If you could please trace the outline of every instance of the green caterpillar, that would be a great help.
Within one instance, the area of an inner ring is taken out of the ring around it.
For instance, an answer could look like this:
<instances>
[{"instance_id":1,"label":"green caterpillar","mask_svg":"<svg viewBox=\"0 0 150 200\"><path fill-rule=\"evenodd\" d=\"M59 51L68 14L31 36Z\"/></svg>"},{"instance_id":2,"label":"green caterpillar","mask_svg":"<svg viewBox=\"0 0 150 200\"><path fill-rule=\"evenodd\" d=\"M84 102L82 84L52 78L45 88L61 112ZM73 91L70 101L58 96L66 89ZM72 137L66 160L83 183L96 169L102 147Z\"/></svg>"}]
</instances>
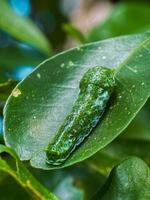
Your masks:
<instances>
[{"instance_id":1,"label":"green caterpillar","mask_svg":"<svg viewBox=\"0 0 150 200\"><path fill-rule=\"evenodd\" d=\"M74 104L71 112L65 119L63 123L60 127L56 135L53 140L46 149L47 160L45 161L49 164L54 165L59 165L63 163L70 155L74 151L77 146L81 144L86 137L90 134L93 129L98 123L104 111L111 94L113 92L115 84L114 74L114 70L100 66L102 67L95 67L90 69L85 73L80 82L79 89L80 87L80 92L77 99Z\"/></svg>"}]
</instances>

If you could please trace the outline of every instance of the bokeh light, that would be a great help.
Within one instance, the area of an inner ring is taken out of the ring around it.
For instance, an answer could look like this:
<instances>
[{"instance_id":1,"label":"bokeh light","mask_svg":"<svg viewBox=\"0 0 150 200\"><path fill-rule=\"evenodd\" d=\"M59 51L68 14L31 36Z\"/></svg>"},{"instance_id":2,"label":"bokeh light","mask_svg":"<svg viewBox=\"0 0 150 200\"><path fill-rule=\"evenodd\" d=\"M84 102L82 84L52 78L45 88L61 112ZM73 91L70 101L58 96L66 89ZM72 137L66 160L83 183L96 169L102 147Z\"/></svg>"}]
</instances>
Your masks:
<instances>
[{"instance_id":1,"label":"bokeh light","mask_svg":"<svg viewBox=\"0 0 150 200\"><path fill-rule=\"evenodd\" d=\"M31 7L30 0L11 0L9 1L11 6L18 15L23 16L29 16L31 12Z\"/></svg>"},{"instance_id":2,"label":"bokeh light","mask_svg":"<svg viewBox=\"0 0 150 200\"><path fill-rule=\"evenodd\" d=\"M21 81L23 79L29 74L33 71L34 67L35 66L26 65L22 65L17 67L16 68L14 71L9 74L10 77L15 79L19 81Z\"/></svg>"}]
</instances>

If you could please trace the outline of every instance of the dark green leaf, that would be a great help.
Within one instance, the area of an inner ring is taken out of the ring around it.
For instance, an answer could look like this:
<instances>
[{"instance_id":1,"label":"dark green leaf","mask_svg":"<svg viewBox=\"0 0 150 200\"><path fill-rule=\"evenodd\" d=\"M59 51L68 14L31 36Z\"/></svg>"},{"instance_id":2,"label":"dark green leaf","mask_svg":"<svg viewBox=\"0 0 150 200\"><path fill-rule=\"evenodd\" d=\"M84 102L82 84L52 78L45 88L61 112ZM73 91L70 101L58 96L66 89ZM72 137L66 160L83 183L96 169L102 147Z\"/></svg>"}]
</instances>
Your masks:
<instances>
[{"instance_id":1,"label":"dark green leaf","mask_svg":"<svg viewBox=\"0 0 150 200\"><path fill-rule=\"evenodd\" d=\"M103 116L103 119L99 125L82 145L71 156L62 167L74 164L74 163L79 162L89 157L101 149L109 143L125 129L136 115L143 105L144 105L150 94L150 70L149 66L150 60L150 44L149 39L136 48L148 35L143 34L138 36L130 36L113 39L86 45L82 47L73 49L58 55L50 59L43 63L21 83L16 87L8 101L4 111L5 121L5 143L15 149L19 156L23 160L30 160L33 167L52 169L53 168L45 163L45 149L68 113L77 97L79 90L78 84L80 79L88 68L96 66L118 67L116 77L117 84L114 95L112 99L109 111Z\"/></svg>"},{"instance_id":2,"label":"dark green leaf","mask_svg":"<svg viewBox=\"0 0 150 200\"><path fill-rule=\"evenodd\" d=\"M129 157L129 158L123 161L118 165L114 167L114 168L111 172L109 177L103 188L98 191L96 195L91 199L96 200L149 200L150 198L150 170L146 163L144 162L140 159L136 157Z\"/></svg>"}]
</instances>

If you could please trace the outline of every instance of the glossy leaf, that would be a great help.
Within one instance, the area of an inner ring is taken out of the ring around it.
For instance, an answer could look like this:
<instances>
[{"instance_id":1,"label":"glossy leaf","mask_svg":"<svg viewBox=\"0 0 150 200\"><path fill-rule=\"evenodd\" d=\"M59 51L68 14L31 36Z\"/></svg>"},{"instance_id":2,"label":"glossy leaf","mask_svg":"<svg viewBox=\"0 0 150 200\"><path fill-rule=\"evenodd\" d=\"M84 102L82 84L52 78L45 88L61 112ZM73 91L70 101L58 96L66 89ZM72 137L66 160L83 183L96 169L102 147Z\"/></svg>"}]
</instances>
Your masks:
<instances>
[{"instance_id":1,"label":"glossy leaf","mask_svg":"<svg viewBox=\"0 0 150 200\"><path fill-rule=\"evenodd\" d=\"M53 52L52 51L47 39L45 37L43 34L33 22L28 18L22 16L18 16L11 8L8 3L7 0L1 0L0 7L0 29L7 32L17 39L30 45L44 52L49 55Z\"/></svg>"},{"instance_id":2,"label":"glossy leaf","mask_svg":"<svg viewBox=\"0 0 150 200\"><path fill-rule=\"evenodd\" d=\"M19 184L33 196L36 198L43 200L57 200L57 199L54 194L51 193L38 182L19 160L17 156L14 151L7 147L3 145L0 145L0 173L5 172L12 176ZM7 155L9 155L11 159L8 159Z\"/></svg>"},{"instance_id":3,"label":"glossy leaf","mask_svg":"<svg viewBox=\"0 0 150 200\"><path fill-rule=\"evenodd\" d=\"M8 101L4 111L5 123L4 127L5 135L5 143L15 149L21 160L31 160L32 166L45 169L50 169L54 168L46 164L45 159L46 158L45 149L60 125L63 121L65 116L69 113L74 102L78 94L79 90L78 84L85 71L91 67L103 65L109 67L117 67L116 81L117 85L109 107L110 109L105 114L101 122L87 139L70 157L62 167L74 164L74 163L79 162L91 156L109 143L121 133L129 124L141 108L144 105L150 94L150 70L149 66L150 60L150 43L148 39L137 48L136 47L149 35L145 34L137 36L131 36L118 38L90 44L64 52L50 59L43 63L21 83L16 87Z\"/></svg>"},{"instance_id":4,"label":"glossy leaf","mask_svg":"<svg viewBox=\"0 0 150 200\"><path fill-rule=\"evenodd\" d=\"M140 158L134 157L130 157L122 162L113 168L107 181L103 187L97 193L91 200L125 200L123 199L130 200L149 200L150 198L150 170L146 163L141 160Z\"/></svg>"},{"instance_id":5,"label":"glossy leaf","mask_svg":"<svg viewBox=\"0 0 150 200\"><path fill-rule=\"evenodd\" d=\"M101 23L92 29L88 35L88 41L96 41L100 40L117 36L131 34L144 31L150 29L150 23L149 25L150 15L150 7L145 4L141 3L143 2L137 3L130 2L128 3L121 3L115 6L110 15L103 23ZM139 12L140 14L140 20L136 20L139 18Z\"/></svg>"}]
</instances>

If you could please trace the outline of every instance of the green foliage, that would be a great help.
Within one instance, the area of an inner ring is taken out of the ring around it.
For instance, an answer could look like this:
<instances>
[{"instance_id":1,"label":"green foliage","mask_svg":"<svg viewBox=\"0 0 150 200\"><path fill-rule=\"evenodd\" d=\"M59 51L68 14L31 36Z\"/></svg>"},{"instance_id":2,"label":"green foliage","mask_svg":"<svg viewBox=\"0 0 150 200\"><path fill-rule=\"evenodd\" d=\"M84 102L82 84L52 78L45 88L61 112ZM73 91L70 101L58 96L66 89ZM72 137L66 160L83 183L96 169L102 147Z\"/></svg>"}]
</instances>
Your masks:
<instances>
[{"instance_id":1,"label":"green foliage","mask_svg":"<svg viewBox=\"0 0 150 200\"><path fill-rule=\"evenodd\" d=\"M12 177L6 175L6 177L1 181L0 182L0 194L1 200L14 200L18 199L27 200L27 199L29 200L33 200L33 198L26 192L27 191L23 189ZM5 173L1 171L0 172L0 176L1 176Z\"/></svg>"},{"instance_id":2,"label":"green foliage","mask_svg":"<svg viewBox=\"0 0 150 200\"><path fill-rule=\"evenodd\" d=\"M110 15L102 24L98 25L91 30L87 37L90 42L104 39L117 36L131 34L144 31L150 29L150 22L149 24L150 16L150 7L145 4L139 3L134 3L128 2L130 3L123 3L117 4ZM139 16L139 12L140 14L140 19Z\"/></svg>"},{"instance_id":3,"label":"green foliage","mask_svg":"<svg viewBox=\"0 0 150 200\"><path fill-rule=\"evenodd\" d=\"M17 87L9 99L5 108L4 116L5 118L5 143L16 150L21 160L31 160L32 166L45 169L46 168L52 168L45 163L45 149L56 131L56 128L60 126L78 94L78 80L80 80L84 72L89 68L95 66L102 66L115 67L119 65L116 76L117 85L115 91L109 110L105 115L103 119L90 136L67 161L62 167L81 161L89 157L101 149L109 143L123 131L129 124L147 100L150 94L149 87L149 41L147 34L136 36L118 38L83 46L66 52L48 60L40 66L22 82ZM138 44L144 39L146 40L138 46ZM61 104L64 102L61 97L65 98L65 104ZM26 107L30 108L28 112ZM15 122L15 131L13 125ZM118 51L120 47L122 51ZM110 52L114 52L113 56ZM123 47L125 48L123 52Z\"/></svg>"},{"instance_id":4,"label":"green foliage","mask_svg":"<svg viewBox=\"0 0 150 200\"><path fill-rule=\"evenodd\" d=\"M0 29L4 30L17 39L30 45L36 48L49 55L53 52L52 51L50 45L47 40L43 34L30 19L16 15L10 7L6 0L1 0L0 11Z\"/></svg>"},{"instance_id":5,"label":"green foliage","mask_svg":"<svg viewBox=\"0 0 150 200\"><path fill-rule=\"evenodd\" d=\"M52 52L49 44L46 38L36 26L29 18L20 17L13 12L6 0L2 0L0 8L0 28L19 40L36 48L28 49L23 48L11 43L10 45L0 49L0 116L2 120L2 112L4 107L4 137L6 146L0 144L0 199L5 200L21 199L26 200L34 199L45 200L49 199L72 200L85 200L89 199L94 200L150 200L150 171L148 165L150 166L150 136L149 132L150 106L150 33L141 31L149 29L150 10L149 6L138 3L118 4L114 9L106 21L96 27L85 36L75 27L71 24L65 24L63 28L67 33L79 42L83 43L101 40L95 43L85 44L76 48L67 50L43 62ZM58 167L53 167L45 163L45 149L52 140L64 119L70 112L79 92L79 82L87 69L96 66L105 66L111 68L116 68L115 78L117 83L113 94L107 106L106 111L98 125L92 132L85 142L83 142L64 164ZM60 1L56 2L43 0L42 3L36 0L31 3L34 9L33 18L40 12L48 11L53 16L58 12L56 27L57 32L47 33L47 36L53 36L50 40L56 49L60 49L60 40L63 43L64 36L59 23L64 23L64 18L60 18L61 14L57 7ZM42 62L35 70L16 86L18 82L8 78L8 74L21 65L36 65ZM103 39L137 32L143 32L138 34L120 37L104 40ZM22 161L31 161L24 163Z\"/></svg>"},{"instance_id":6,"label":"green foliage","mask_svg":"<svg viewBox=\"0 0 150 200\"><path fill-rule=\"evenodd\" d=\"M140 159L136 157L131 157L127 159L121 162L121 163L114 167L109 176L107 181L100 191L98 191L96 195L91 199L96 200L126 200L149 200L150 198L150 170L146 163L144 162Z\"/></svg>"},{"instance_id":7,"label":"green foliage","mask_svg":"<svg viewBox=\"0 0 150 200\"><path fill-rule=\"evenodd\" d=\"M146 162L150 165L150 154L149 150L150 144L148 141L128 139L124 139L120 138L121 139L117 139L111 143L106 147L87 160L86 161L87 165L89 166L96 171L104 175L108 175L113 167L124 158L126 158L131 155L139 156Z\"/></svg>"},{"instance_id":8,"label":"green foliage","mask_svg":"<svg viewBox=\"0 0 150 200\"><path fill-rule=\"evenodd\" d=\"M67 168L56 170L51 171L34 169L32 167L32 172L38 180L40 180L43 185L48 188L52 191L62 200L66 200L67 198L71 200L78 197L80 199L90 199L93 195L99 189L101 185L103 185L106 179L105 177L88 167L84 164L82 163L79 165L75 165L70 168ZM90 184L93 183L95 184Z\"/></svg>"}]
</instances>

